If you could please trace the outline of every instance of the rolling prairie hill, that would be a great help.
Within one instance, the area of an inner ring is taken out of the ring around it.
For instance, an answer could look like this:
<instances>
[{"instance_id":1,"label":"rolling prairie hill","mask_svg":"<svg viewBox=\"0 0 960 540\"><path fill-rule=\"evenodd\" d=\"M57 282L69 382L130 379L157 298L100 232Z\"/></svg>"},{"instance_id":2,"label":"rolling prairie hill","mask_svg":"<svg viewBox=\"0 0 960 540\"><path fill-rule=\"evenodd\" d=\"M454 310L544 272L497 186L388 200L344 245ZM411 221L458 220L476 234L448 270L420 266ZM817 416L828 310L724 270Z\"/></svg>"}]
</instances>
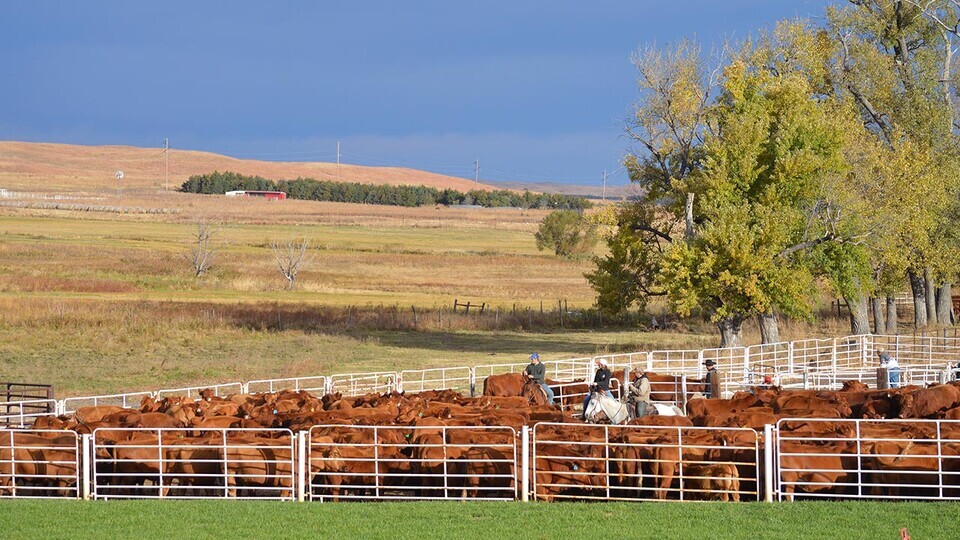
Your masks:
<instances>
[{"instance_id":1,"label":"rolling prairie hill","mask_svg":"<svg viewBox=\"0 0 960 540\"><path fill-rule=\"evenodd\" d=\"M47 143L0 141L0 189L35 192L82 192L93 193L117 189L115 170L124 170L123 189L163 189L166 179L163 149L122 146L89 146ZM248 175L258 175L271 180L301 177L322 180L338 180L337 163L313 162L276 162L239 159L207 152L171 149L169 153L169 189L175 190L192 175L221 171L230 171ZM375 184L404 185L423 185L441 189L448 188L466 191L473 189L491 190L496 188L464 179L407 168L340 165L339 181Z\"/></svg>"}]
</instances>

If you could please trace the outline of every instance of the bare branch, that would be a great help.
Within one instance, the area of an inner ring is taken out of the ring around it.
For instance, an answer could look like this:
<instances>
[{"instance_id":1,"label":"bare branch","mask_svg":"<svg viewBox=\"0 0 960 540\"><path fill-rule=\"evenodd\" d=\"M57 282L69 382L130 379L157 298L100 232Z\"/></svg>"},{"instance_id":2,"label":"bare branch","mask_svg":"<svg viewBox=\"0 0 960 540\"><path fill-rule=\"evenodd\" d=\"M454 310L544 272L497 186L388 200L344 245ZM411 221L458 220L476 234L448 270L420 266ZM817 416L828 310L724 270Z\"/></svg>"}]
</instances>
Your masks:
<instances>
[{"instance_id":1,"label":"bare branch","mask_svg":"<svg viewBox=\"0 0 960 540\"><path fill-rule=\"evenodd\" d=\"M299 240L293 239L284 243L274 242L271 245L272 251L279 270L287 281L287 289L293 289L297 275L301 268L307 261L307 257L308 241L304 238Z\"/></svg>"},{"instance_id":2,"label":"bare branch","mask_svg":"<svg viewBox=\"0 0 960 540\"><path fill-rule=\"evenodd\" d=\"M193 240L191 240L192 248L183 256L191 265L196 277L200 277L210 270L217 251L213 241L213 237L216 232L216 223L205 220L201 220L196 223L196 231L192 236Z\"/></svg>"}]
</instances>

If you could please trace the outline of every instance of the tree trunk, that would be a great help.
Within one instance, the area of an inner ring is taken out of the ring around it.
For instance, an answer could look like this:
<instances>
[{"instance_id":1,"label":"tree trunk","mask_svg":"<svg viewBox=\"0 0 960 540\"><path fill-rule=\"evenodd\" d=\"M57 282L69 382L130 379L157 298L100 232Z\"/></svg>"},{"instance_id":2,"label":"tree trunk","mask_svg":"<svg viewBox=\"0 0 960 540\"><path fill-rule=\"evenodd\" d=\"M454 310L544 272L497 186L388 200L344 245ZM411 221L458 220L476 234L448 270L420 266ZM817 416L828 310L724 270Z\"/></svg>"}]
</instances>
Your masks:
<instances>
[{"instance_id":1,"label":"tree trunk","mask_svg":"<svg viewBox=\"0 0 960 540\"><path fill-rule=\"evenodd\" d=\"M850 311L851 334L858 335L870 334L870 330L868 308L868 301L862 291L858 278L854 278L854 293L844 297Z\"/></svg>"},{"instance_id":2,"label":"tree trunk","mask_svg":"<svg viewBox=\"0 0 960 540\"><path fill-rule=\"evenodd\" d=\"M776 343L780 343L780 339L777 316L771 311L770 313L762 313L758 314L758 319L761 335L761 340L763 344Z\"/></svg>"},{"instance_id":3,"label":"tree trunk","mask_svg":"<svg viewBox=\"0 0 960 540\"><path fill-rule=\"evenodd\" d=\"M894 296L888 295L886 298L886 307L887 311L886 320L886 335L898 335L898 313L896 300Z\"/></svg>"},{"instance_id":4,"label":"tree trunk","mask_svg":"<svg viewBox=\"0 0 960 540\"><path fill-rule=\"evenodd\" d=\"M742 325L744 318L740 316L733 316L720 320L717 324L721 334L721 348L739 347L743 347L742 334Z\"/></svg>"},{"instance_id":5,"label":"tree trunk","mask_svg":"<svg viewBox=\"0 0 960 540\"><path fill-rule=\"evenodd\" d=\"M935 325L938 323L936 299L936 286L935 286L930 268L924 268L924 288L928 323Z\"/></svg>"},{"instance_id":6,"label":"tree trunk","mask_svg":"<svg viewBox=\"0 0 960 540\"><path fill-rule=\"evenodd\" d=\"M878 297L872 297L870 300L874 319L873 332L874 334L879 335L884 334L886 327L884 310L885 308L883 299Z\"/></svg>"},{"instance_id":7,"label":"tree trunk","mask_svg":"<svg viewBox=\"0 0 960 540\"><path fill-rule=\"evenodd\" d=\"M908 274L914 301L914 319L916 329L923 329L927 324L927 313L926 309L924 279L911 269Z\"/></svg>"},{"instance_id":8,"label":"tree trunk","mask_svg":"<svg viewBox=\"0 0 960 540\"><path fill-rule=\"evenodd\" d=\"M946 282L939 287L937 292L938 300L937 306L938 320L942 325L948 325L953 323L951 315L952 315L952 283Z\"/></svg>"}]
</instances>

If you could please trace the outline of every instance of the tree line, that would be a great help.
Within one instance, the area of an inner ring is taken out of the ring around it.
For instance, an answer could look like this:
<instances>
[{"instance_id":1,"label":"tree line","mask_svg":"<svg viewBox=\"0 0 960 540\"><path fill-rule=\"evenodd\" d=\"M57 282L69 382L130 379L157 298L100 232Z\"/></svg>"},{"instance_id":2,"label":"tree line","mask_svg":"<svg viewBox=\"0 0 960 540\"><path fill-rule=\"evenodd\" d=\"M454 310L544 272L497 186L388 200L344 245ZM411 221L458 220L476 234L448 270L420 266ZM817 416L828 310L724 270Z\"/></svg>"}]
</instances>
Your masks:
<instances>
[{"instance_id":1,"label":"tree line","mask_svg":"<svg viewBox=\"0 0 960 540\"><path fill-rule=\"evenodd\" d=\"M625 129L634 146L623 163L644 194L610 213L606 255L595 259L596 267L588 276L602 309L614 313L645 306L651 297L665 297L672 310L681 316L702 315L717 323L723 346L740 346L743 321L758 318L764 343L779 341L777 316L811 319L818 292L826 286L848 302L853 333L869 333L872 311L875 333L896 332L897 316L895 293L908 287L913 292L916 327L952 323L951 288L960 267L960 134L956 104L960 81L954 56L960 45L960 3L950 0L854 0L829 7L818 21L786 20L742 42L709 53L688 39L669 47L643 47L633 58L640 95Z\"/></svg>"},{"instance_id":2,"label":"tree line","mask_svg":"<svg viewBox=\"0 0 960 540\"><path fill-rule=\"evenodd\" d=\"M592 207L592 203L583 197L559 194L533 193L526 191L519 193L507 190L471 190L466 192L450 189L437 189L432 187L408 185L381 185L331 181L306 178L273 181L259 176L248 176L233 172L216 172L192 176L179 188L183 192L205 194L220 194L237 190L255 190L284 191L289 198L308 200L413 207L429 205L477 205L485 207L509 207L576 210L581 210Z\"/></svg>"}]
</instances>

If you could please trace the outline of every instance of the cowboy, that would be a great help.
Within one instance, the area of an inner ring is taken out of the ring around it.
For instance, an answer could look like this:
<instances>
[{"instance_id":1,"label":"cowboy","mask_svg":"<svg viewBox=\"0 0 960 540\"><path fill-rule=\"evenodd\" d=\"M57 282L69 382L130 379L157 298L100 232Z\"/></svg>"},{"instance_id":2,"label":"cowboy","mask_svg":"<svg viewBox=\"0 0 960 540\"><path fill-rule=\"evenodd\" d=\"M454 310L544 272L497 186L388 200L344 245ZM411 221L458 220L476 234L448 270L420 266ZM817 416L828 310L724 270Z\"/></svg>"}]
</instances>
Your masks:
<instances>
[{"instance_id":1,"label":"cowboy","mask_svg":"<svg viewBox=\"0 0 960 540\"><path fill-rule=\"evenodd\" d=\"M547 397L549 404L555 404L555 396L553 391L545 382L545 376L546 368L540 361L538 353L532 353L529 358L531 362L524 370L524 375L541 386Z\"/></svg>"},{"instance_id":2,"label":"cowboy","mask_svg":"<svg viewBox=\"0 0 960 540\"><path fill-rule=\"evenodd\" d=\"M714 396L714 389L719 387L719 373L716 368L716 362L712 359L707 359L703 364L707 369L707 371L703 381L705 385L705 397L708 399L720 396Z\"/></svg>"},{"instance_id":3,"label":"cowboy","mask_svg":"<svg viewBox=\"0 0 960 540\"><path fill-rule=\"evenodd\" d=\"M900 381L900 368L896 358L892 357L883 347L876 349L880 362L880 367L887 369L888 385L889 388L898 388Z\"/></svg>"},{"instance_id":4,"label":"cowboy","mask_svg":"<svg viewBox=\"0 0 960 540\"><path fill-rule=\"evenodd\" d=\"M602 358L595 359L596 369L594 380L589 391L585 397L583 403L583 410L585 414L593 392L604 392L607 397L614 399L613 393L609 390L609 383L612 373Z\"/></svg>"}]
</instances>

